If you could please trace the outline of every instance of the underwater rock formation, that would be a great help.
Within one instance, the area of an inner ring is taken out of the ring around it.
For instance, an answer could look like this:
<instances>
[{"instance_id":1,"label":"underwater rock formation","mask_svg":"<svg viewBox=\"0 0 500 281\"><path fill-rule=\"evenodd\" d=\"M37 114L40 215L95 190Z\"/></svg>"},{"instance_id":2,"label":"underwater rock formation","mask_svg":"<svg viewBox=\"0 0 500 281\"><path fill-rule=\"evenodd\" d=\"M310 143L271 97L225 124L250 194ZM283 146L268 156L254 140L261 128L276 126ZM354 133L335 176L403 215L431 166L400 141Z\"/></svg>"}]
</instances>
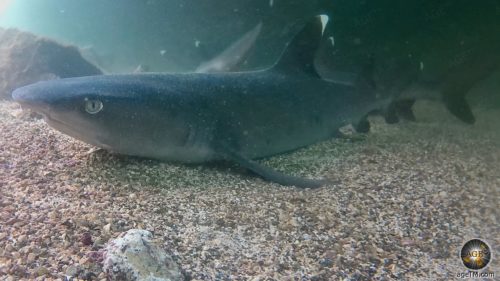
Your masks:
<instances>
[{"instance_id":1,"label":"underwater rock formation","mask_svg":"<svg viewBox=\"0 0 500 281\"><path fill-rule=\"evenodd\" d=\"M159 245L155 244L152 240L153 236L151 232L145 230L135 229L131 229L121 235L107 244L103 269L107 273L109 280L154 280L159 281L164 280L166 281L185 280L179 269L178 265L173 261L171 257L164 252Z\"/></svg>"},{"instance_id":2,"label":"underwater rock formation","mask_svg":"<svg viewBox=\"0 0 500 281\"><path fill-rule=\"evenodd\" d=\"M6 99L10 99L11 93L15 88L43 80L101 74L103 73L100 69L84 59L77 48L73 46L66 46L47 38L39 37L33 34L13 29L4 29L0 28L0 98Z\"/></svg>"}]
</instances>

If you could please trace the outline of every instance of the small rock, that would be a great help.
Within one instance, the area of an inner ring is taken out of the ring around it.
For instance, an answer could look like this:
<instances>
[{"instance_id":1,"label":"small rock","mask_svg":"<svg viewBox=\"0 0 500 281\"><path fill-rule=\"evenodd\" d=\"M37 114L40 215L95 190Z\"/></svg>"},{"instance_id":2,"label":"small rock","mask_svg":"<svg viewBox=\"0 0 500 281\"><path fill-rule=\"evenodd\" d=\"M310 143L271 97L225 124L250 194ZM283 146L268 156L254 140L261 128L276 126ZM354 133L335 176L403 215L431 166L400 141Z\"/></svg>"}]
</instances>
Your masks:
<instances>
[{"instance_id":1,"label":"small rock","mask_svg":"<svg viewBox=\"0 0 500 281\"><path fill-rule=\"evenodd\" d=\"M161 247L152 241L153 236L151 232L145 230L133 229L123 233L116 239L109 242L105 249L105 253L103 265L103 270L107 275L110 280L151 280L159 281L163 280L167 281L184 280L184 278L180 271L179 267L161 248Z\"/></svg>"},{"instance_id":2,"label":"small rock","mask_svg":"<svg viewBox=\"0 0 500 281\"><path fill-rule=\"evenodd\" d=\"M332 267L334 263L334 261L330 258L321 258L319 262L321 266L326 267Z\"/></svg>"},{"instance_id":3,"label":"small rock","mask_svg":"<svg viewBox=\"0 0 500 281\"><path fill-rule=\"evenodd\" d=\"M19 219L15 218L12 218L5 222L6 225L12 225L16 223L17 222L19 222Z\"/></svg>"},{"instance_id":4,"label":"small rock","mask_svg":"<svg viewBox=\"0 0 500 281\"><path fill-rule=\"evenodd\" d=\"M11 252L16 251L16 248L11 244L7 244L5 247L5 251L7 252Z\"/></svg>"},{"instance_id":5,"label":"small rock","mask_svg":"<svg viewBox=\"0 0 500 281\"><path fill-rule=\"evenodd\" d=\"M27 240L27 236L25 235L21 235L17 238L17 242L21 244L24 244Z\"/></svg>"},{"instance_id":6,"label":"small rock","mask_svg":"<svg viewBox=\"0 0 500 281\"><path fill-rule=\"evenodd\" d=\"M111 223L106 224L103 228L103 231L106 233L110 233L111 231Z\"/></svg>"},{"instance_id":7,"label":"small rock","mask_svg":"<svg viewBox=\"0 0 500 281\"><path fill-rule=\"evenodd\" d=\"M93 249L98 249L102 247L104 243L103 240L99 237L95 238L95 239L93 243Z\"/></svg>"},{"instance_id":8,"label":"small rock","mask_svg":"<svg viewBox=\"0 0 500 281\"><path fill-rule=\"evenodd\" d=\"M32 250L32 247L29 246L25 246L19 249L19 251L20 254L26 255L32 252L33 248Z\"/></svg>"},{"instance_id":9,"label":"small rock","mask_svg":"<svg viewBox=\"0 0 500 281\"><path fill-rule=\"evenodd\" d=\"M80 270L77 266L69 266L66 270L65 272L66 276L73 277L77 276Z\"/></svg>"},{"instance_id":10,"label":"small rock","mask_svg":"<svg viewBox=\"0 0 500 281\"><path fill-rule=\"evenodd\" d=\"M37 268L36 269L35 271L37 276L49 275L50 273L50 271L45 267L41 266Z\"/></svg>"},{"instance_id":11,"label":"small rock","mask_svg":"<svg viewBox=\"0 0 500 281\"><path fill-rule=\"evenodd\" d=\"M93 243L91 234L88 232L86 232L82 234L80 238L80 243L81 241L83 245L86 246L92 245Z\"/></svg>"},{"instance_id":12,"label":"small rock","mask_svg":"<svg viewBox=\"0 0 500 281\"><path fill-rule=\"evenodd\" d=\"M10 272L11 274L19 276L19 277L24 276L25 276L27 272L26 273L26 268L20 265L14 265L10 270Z\"/></svg>"},{"instance_id":13,"label":"small rock","mask_svg":"<svg viewBox=\"0 0 500 281\"><path fill-rule=\"evenodd\" d=\"M37 256L33 253L29 253L27 257L27 262L34 262Z\"/></svg>"},{"instance_id":14,"label":"small rock","mask_svg":"<svg viewBox=\"0 0 500 281\"><path fill-rule=\"evenodd\" d=\"M93 262L98 263L102 263L104 258L104 251L91 251L87 253L87 257Z\"/></svg>"}]
</instances>

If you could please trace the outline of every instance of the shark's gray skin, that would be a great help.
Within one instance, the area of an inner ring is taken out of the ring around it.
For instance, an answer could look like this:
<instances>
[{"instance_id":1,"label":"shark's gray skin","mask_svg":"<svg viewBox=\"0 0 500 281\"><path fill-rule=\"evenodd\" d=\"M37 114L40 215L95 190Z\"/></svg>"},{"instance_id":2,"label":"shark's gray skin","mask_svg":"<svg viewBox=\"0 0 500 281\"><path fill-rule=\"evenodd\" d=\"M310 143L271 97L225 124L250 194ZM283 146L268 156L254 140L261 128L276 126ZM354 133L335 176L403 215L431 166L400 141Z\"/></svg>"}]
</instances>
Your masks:
<instances>
[{"instance_id":1,"label":"shark's gray skin","mask_svg":"<svg viewBox=\"0 0 500 281\"><path fill-rule=\"evenodd\" d=\"M379 107L382 103L375 100L368 84L359 79L356 87L332 83L321 79L315 70L312 62L322 34L321 20L317 17L305 26L288 45L281 58L275 66L266 70L247 72L217 73L107 75L55 80L36 83L13 91L14 100L42 114L49 125L62 132L88 143L119 153L171 161L194 163L223 159L236 162L266 179L280 184L311 188L321 186L326 181L300 178L286 175L263 166L251 159L261 158L289 151L332 138L342 126L363 120L367 113Z\"/></svg>"}]
</instances>

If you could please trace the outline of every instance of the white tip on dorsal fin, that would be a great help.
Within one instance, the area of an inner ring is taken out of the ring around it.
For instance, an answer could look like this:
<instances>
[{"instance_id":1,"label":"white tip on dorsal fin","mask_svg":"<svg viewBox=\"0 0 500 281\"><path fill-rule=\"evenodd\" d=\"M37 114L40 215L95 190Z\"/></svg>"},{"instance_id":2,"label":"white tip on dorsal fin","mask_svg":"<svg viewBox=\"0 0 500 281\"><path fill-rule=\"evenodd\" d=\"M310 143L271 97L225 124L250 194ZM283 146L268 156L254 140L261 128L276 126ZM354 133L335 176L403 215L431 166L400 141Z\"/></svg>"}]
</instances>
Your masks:
<instances>
[{"instance_id":1,"label":"white tip on dorsal fin","mask_svg":"<svg viewBox=\"0 0 500 281\"><path fill-rule=\"evenodd\" d=\"M329 21L329 16L325 15L321 15L319 16L322 24L322 34L323 36L327 25Z\"/></svg>"}]
</instances>

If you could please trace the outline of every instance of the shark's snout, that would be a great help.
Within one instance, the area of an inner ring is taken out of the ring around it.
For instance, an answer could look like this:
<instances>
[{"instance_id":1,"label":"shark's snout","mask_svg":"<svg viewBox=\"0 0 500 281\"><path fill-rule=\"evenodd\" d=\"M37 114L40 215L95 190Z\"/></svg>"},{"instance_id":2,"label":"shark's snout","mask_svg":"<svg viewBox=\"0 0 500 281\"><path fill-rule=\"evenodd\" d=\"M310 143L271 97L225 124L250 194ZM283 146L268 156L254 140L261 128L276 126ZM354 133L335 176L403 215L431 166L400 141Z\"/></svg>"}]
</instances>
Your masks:
<instances>
[{"instance_id":1,"label":"shark's snout","mask_svg":"<svg viewBox=\"0 0 500 281\"><path fill-rule=\"evenodd\" d=\"M29 85L25 86L15 89L12 93L12 99L20 104L24 107L29 108L40 113L42 113L47 110L51 103L51 98L45 90L36 83Z\"/></svg>"},{"instance_id":2,"label":"shark's snout","mask_svg":"<svg viewBox=\"0 0 500 281\"><path fill-rule=\"evenodd\" d=\"M42 101L41 97L39 92L34 89L33 85L27 85L29 86L20 87L13 91L12 96L13 100L24 105L36 105L41 103Z\"/></svg>"},{"instance_id":3,"label":"shark's snout","mask_svg":"<svg viewBox=\"0 0 500 281\"><path fill-rule=\"evenodd\" d=\"M30 91L26 90L26 87L16 88L12 93L12 99L17 102L22 103L32 100L32 94L30 94Z\"/></svg>"}]
</instances>

